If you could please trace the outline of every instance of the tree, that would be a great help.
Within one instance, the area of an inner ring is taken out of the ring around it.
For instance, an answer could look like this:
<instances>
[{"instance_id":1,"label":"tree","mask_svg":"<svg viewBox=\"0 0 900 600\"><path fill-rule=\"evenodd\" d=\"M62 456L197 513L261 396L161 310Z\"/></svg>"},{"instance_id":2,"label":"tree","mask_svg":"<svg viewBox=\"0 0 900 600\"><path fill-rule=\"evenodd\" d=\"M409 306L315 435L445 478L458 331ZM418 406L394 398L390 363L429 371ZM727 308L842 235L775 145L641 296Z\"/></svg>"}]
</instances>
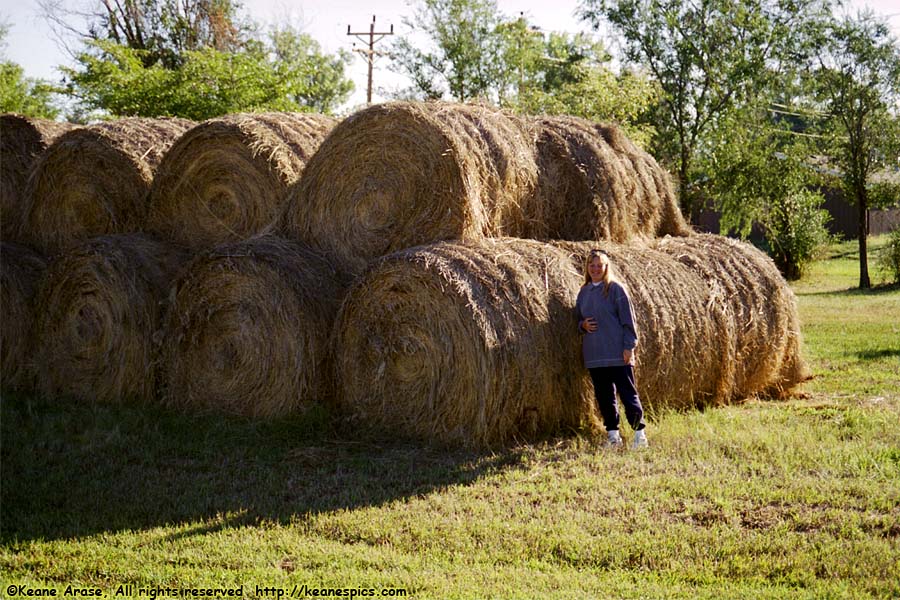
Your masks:
<instances>
[{"instance_id":1,"label":"tree","mask_svg":"<svg viewBox=\"0 0 900 600\"><path fill-rule=\"evenodd\" d=\"M821 207L825 198L813 188L821 182L821 177L810 157L816 153L804 137L794 135L791 121L780 121L781 114L749 107L743 110L734 111L720 120L710 137L713 150L703 161L712 174L708 188L721 215L720 226L723 232L735 232L746 238L755 224L762 226L769 252L782 274L789 280L798 280L807 264L830 239L826 226L830 216Z\"/></svg>"},{"instance_id":2,"label":"tree","mask_svg":"<svg viewBox=\"0 0 900 600\"><path fill-rule=\"evenodd\" d=\"M699 207L700 189L694 162L704 142L704 136L721 116L750 99L771 74L770 65L788 56L796 43L805 38L799 33L809 21L827 9L827 0L585 0L582 16L598 27L603 21L609 22L624 38L626 59L645 65L662 90L659 120L659 153L675 163L683 212L689 214Z\"/></svg>"},{"instance_id":3,"label":"tree","mask_svg":"<svg viewBox=\"0 0 900 600\"><path fill-rule=\"evenodd\" d=\"M809 74L812 86L829 115L826 125L831 136L833 160L842 172L842 180L845 193L858 208L859 220L858 238L860 263L859 288L869 288L871 284L868 271L867 248L868 227L867 214L871 204L870 190L871 176L875 169L887 165L896 168L898 160L896 116L897 102L900 97L900 49L884 21L877 19L872 12L863 12L856 16L834 21L822 33L818 51L812 57Z\"/></svg>"},{"instance_id":4,"label":"tree","mask_svg":"<svg viewBox=\"0 0 900 600\"><path fill-rule=\"evenodd\" d=\"M115 116L178 116L195 120L202 120L223 114L247 111L306 111L331 112L349 96L353 84L344 77L344 68L350 57L345 53L336 57L321 54L318 44L308 36L292 30L284 29L272 33L272 48L249 45L240 52L224 52L209 48L184 52L178 68L166 68L160 61L146 67L146 54L151 51L134 49L108 41L92 43L91 48L77 57L78 68L63 68L68 84L68 93L78 99L82 109L104 111Z\"/></svg>"},{"instance_id":5,"label":"tree","mask_svg":"<svg viewBox=\"0 0 900 600\"><path fill-rule=\"evenodd\" d=\"M58 115L59 109L53 104L52 97L55 91L51 85L43 81L25 77L23 68L19 65L10 61L6 60L4 55L0 61L0 113L16 113L31 117L54 118ZM0 49L5 48L5 39L8 32L8 25L0 22Z\"/></svg>"},{"instance_id":6,"label":"tree","mask_svg":"<svg viewBox=\"0 0 900 600\"><path fill-rule=\"evenodd\" d=\"M209 48L224 52L237 51L252 37L254 26L250 23L241 23L238 19L240 4L234 0L92 0L86 12L80 12L69 7L65 0L39 0L44 16L54 27L60 38L74 37L78 45L86 40L90 42L110 42L138 51L145 67L161 64L168 69L180 66L186 52Z\"/></svg>"},{"instance_id":7,"label":"tree","mask_svg":"<svg viewBox=\"0 0 900 600\"><path fill-rule=\"evenodd\" d=\"M498 101L498 84L506 78L502 68L502 38L496 33L500 22L495 0L421 0L412 18L404 18L404 23L414 30L428 32L434 45L426 50L418 49L409 39L401 37L392 44L390 54L393 66L408 76L414 84L407 95L429 99L439 99L447 94L461 102L481 97Z\"/></svg>"}]
</instances>

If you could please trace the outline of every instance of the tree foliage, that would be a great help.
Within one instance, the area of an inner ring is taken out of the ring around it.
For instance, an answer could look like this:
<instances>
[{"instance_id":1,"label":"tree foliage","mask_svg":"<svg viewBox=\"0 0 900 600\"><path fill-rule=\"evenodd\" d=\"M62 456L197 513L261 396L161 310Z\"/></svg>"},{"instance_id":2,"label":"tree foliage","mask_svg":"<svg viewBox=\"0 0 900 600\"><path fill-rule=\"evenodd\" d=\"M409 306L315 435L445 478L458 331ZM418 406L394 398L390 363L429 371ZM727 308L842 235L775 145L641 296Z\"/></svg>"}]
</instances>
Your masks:
<instances>
[{"instance_id":1,"label":"tree foliage","mask_svg":"<svg viewBox=\"0 0 900 600\"><path fill-rule=\"evenodd\" d=\"M868 225L866 216L873 199L870 193L873 173L877 168L897 170L900 133L897 126L897 103L900 98L900 48L885 22L870 12L863 12L851 17L835 20L822 30L816 52L812 55L809 80L818 99L829 116L825 124L831 140L829 154L842 173L842 181L847 198L857 205L860 223L858 233L860 264L859 286L867 289L871 284L868 271L867 252Z\"/></svg>"},{"instance_id":2,"label":"tree foliage","mask_svg":"<svg viewBox=\"0 0 900 600\"><path fill-rule=\"evenodd\" d=\"M6 59L4 51L0 56L0 113L15 113L31 117L54 118L58 115L59 109L54 105L53 98L55 90L48 82L25 77L23 68L19 65ZM8 25L0 22L0 51L5 49L5 40L8 33Z\"/></svg>"},{"instance_id":3,"label":"tree foliage","mask_svg":"<svg viewBox=\"0 0 900 600\"><path fill-rule=\"evenodd\" d=\"M789 57L804 36L800 35L807 22L827 8L827 0L710 0L696 1L670 0L584 0L582 16L597 26L606 21L624 37L625 59L645 66L662 90L661 109L658 114L658 153L674 164L678 175L682 208L687 213L698 207L701 193L695 161L705 142L705 136L720 117L751 99L772 74L771 65Z\"/></svg>"},{"instance_id":4,"label":"tree foliage","mask_svg":"<svg viewBox=\"0 0 900 600\"><path fill-rule=\"evenodd\" d=\"M271 110L332 112L352 92L352 84L344 76L344 68L349 59L348 55L330 56L322 54L317 43L306 35L283 28L272 35L273 50L249 47L239 52L224 52L209 48L183 52L179 68L166 68L160 61L146 67L147 50L140 50L107 41L92 42L90 49L77 56L78 69L64 69L70 92L86 110L102 110L116 116L176 116L199 120L233 112Z\"/></svg>"}]
</instances>

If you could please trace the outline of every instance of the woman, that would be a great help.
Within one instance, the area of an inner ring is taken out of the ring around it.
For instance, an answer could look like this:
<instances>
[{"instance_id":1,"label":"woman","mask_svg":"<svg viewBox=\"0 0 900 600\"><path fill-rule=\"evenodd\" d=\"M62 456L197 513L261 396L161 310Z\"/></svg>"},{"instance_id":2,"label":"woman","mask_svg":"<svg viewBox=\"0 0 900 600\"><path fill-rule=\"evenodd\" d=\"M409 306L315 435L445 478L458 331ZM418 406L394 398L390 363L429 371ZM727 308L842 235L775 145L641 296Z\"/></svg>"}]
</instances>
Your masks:
<instances>
[{"instance_id":1,"label":"woman","mask_svg":"<svg viewBox=\"0 0 900 600\"><path fill-rule=\"evenodd\" d=\"M582 344L584 362L592 378L596 400L608 434L608 446L619 448L624 445L619 431L619 414L616 396L617 391L625 408L626 417L635 432L632 448L648 447L642 406L636 389L634 373L634 352L637 342L637 334L630 300L624 287L613 275L608 254L601 250L591 250L585 264L585 283L579 292L576 303L579 330L583 333Z\"/></svg>"}]
</instances>

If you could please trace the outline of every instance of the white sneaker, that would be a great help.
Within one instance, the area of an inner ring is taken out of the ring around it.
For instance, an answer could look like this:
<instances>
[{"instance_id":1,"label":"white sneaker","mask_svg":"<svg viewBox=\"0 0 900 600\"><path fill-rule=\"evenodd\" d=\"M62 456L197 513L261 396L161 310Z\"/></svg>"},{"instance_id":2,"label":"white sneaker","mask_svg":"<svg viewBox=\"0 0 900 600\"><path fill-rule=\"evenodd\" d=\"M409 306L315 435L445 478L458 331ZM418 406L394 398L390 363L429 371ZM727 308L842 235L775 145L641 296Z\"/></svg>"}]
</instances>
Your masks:
<instances>
[{"instance_id":1,"label":"white sneaker","mask_svg":"<svg viewBox=\"0 0 900 600\"><path fill-rule=\"evenodd\" d=\"M617 430L608 431L608 438L606 446L610 448L618 449L622 448L624 444L619 431Z\"/></svg>"},{"instance_id":2,"label":"white sneaker","mask_svg":"<svg viewBox=\"0 0 900 600\"><path fill-rule=\"evenodd\" d=\"M649 447L649 444L646 435L645 430L642 429L635 432L634 438L632 444L632 449L645 449Z\"/></svg>"}]
</instances>

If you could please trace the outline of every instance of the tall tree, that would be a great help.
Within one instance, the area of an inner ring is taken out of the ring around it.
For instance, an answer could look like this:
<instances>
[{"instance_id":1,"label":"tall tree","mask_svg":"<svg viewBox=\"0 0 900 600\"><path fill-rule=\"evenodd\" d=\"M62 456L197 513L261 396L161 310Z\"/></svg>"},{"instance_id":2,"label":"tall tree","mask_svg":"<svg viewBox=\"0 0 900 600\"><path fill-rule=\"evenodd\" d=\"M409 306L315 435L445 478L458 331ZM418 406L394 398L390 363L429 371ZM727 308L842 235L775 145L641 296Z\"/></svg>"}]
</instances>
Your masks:
<instances>
[{"instance_id":1,"label":"tall tree","mask_svg":"<svg viewBox=\"0 0 900 600\"><path fill-rule=\"evenodd\" d=\"M832 158L841 169L844 192L857 206L859 217L858 239L860 263L859 288L871 287L867 261L868 213L871 204L870 189L872 173L880 166L889 165L896 168L898 162L896 118L900 96L900 48L884 20L879 19L871 12L862 12L855 16L833 21L822 33L818 51L813 55L809 80L829 115L828 124L833 144Z\"/></svg>"},{"instance_id":2,"label":"tall tree","mask_svg":"<svg viewBox=\"0 0 900 600\"><path fill-rule=\"evenodd\" d=\"M612 25L624 38L625 58L646 67L661 87L663 93L660 114L660 154L674 162L678 177L682 210L688 214L699 207L700 187L696 179L695 162L705 135L716 120L751 97L771 73L769 65L788 56L806 22L826 9L829 0L583 0L581 15L598 27L604 21Z\"/></svg>"},{"instance_id":3,"label":"tall tree","mask_svg":"<svg viewBox=\"0 0 900 600\"><path fill-rule=\"evenodd\" d=\"M411 18L404 18L404 23L415 31L424 31L430 36L432 46L423 50L417 47L407 38L401 37L393 43L390 53L394 67L409 77L414 82L407 95L432 99L442 98L448 93L454 100L465 101L480 97L498 101L497 83L504 79L502 68L502 40L496 31L501 21L495 0L420 0Z\"/></svg>"}]
</instances>

